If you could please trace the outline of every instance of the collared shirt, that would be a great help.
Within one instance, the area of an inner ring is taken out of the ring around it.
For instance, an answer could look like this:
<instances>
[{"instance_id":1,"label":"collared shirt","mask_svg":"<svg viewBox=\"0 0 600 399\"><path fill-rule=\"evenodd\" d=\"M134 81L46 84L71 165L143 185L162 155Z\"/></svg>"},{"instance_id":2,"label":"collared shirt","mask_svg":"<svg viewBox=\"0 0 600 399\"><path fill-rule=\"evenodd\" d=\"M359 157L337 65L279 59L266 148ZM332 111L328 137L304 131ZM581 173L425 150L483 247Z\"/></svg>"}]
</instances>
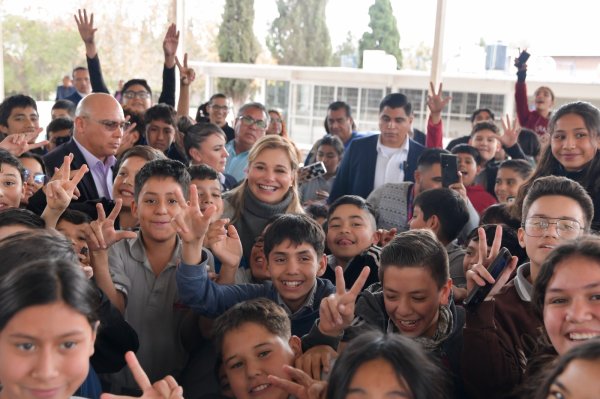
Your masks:
<instances>
[{"instance_id":1,"label":"collared shirt","mask_svg":"<svg viewBox=\"0 0 600 399\"><path fill-rule=\"evenodd\" d=\"M408 157L410 139L407 137L401 148L394 148L382 145L380 136L377 142L377 157L373 190L387 183L399 183L404 181L404 170L406 166L406 162Z\"/></svg>"},{"instance_id":2,"label":"collared shirt","mask_svg":"<svg viewBox=\"0 0 600 399\"><path fill-rule=\"evenodd\" d=\"M181 242L178 238L170 261L160 274L155 275L146 253L141 232L138 232L138 237L117 242L109 250L109 261L111 276L116 289L126 297L125 320L137 331L140 344L137 357L151 380L157 380L168 374L178 376L185 364L187 355L181 339L182 322L188 311L179 304L179 298L175 276L181 250ZM122 371L110 378L115 388L120 387L135 388L137 385L128 371Z\"/></svg>"},{"instance_id":3,"label":"collared shirt","mask_svg":"<svg viewBox=\"0 0 600 399\"><path fill-rule=\"evenodd\" d=\"M311 310L313 308L317 286L317 284L314 284L305 302L301 305L297 311L293 312L285 303L283 299L279 293L277 293L277 302L286 312L290 317L294 315L303 313L305 309Z\"/></svg>"},{"instance_id":4,"label":"collared shirt","mask_svg":"<svg viewBox=\"0 0 600 399\"><path fill-rule=\"evenodd\" d=\"M113 173L112 168L116 162L116 157L112 155L107 157L105 161L103 162L91 153L74 138L73 139L78 148L81 152L91 172L98 194L99 198L105 198L112 199Z\"/></svg>"},{"instance_id":5,"label":"collared shirt","mask_svg":"<svg viewBox=\"0 0 600 399\"><path fill-rule=\"evenodd\" d=\"M246 169L248 165L248 157L249 151L242 152L238 154L235 150L235 140L231 140L224 146L230 155L228 156L224 173L228 174L232 176L239 182L246 178Z\"/></svg>"}]
</instances>

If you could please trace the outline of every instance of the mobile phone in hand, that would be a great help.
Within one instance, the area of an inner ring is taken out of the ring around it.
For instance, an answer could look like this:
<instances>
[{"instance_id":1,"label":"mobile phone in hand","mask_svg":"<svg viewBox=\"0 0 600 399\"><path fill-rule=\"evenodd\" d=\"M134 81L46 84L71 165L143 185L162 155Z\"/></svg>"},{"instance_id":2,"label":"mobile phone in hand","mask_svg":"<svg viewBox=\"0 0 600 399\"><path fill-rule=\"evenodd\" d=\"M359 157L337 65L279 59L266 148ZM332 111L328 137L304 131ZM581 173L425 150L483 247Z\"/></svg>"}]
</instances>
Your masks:
<instances>
[{"instance_id":1,"label":"mobile phone in hand","mask_svg":"<svg viewBox=\"0 0 600 399\"><path fill-rule=\"evenodd\" d=\"M496 281L511 261L512 256L507 248L504 247L500 249L498 254L487 270ZM475 286L463 302L465 307L473 309L485 299L495 284L487 282L484 286Z\"/></svg>"},{"instance_id":2,"label":"mobile phone in hand","mask_svg":"<svg viewBox=\"0 0 600 399\"><path fill-rule=\"evenodd\" d=\"M448 187L451 185L459 182L458 169L458 159L457 155L451 154L440 154L442 174L442 187Z\"/></svg>"},{"instance_id":3,"label":"mobile phone in hand","mask_svg":"<svg viewBox=\"0 0 600 399\"><path fill-rule=\"evenodd\" d=\"M521 68L528 60L530 56L530 54L525 50L523 50L519 55L519 56L516 61L515 64L518 68Z\"/></svg>"},{"instance_id":4,"label":"mobile phone in hand","mask_svg":"<svg viewBox=\"0 0 600 399\"><path fill-rule=\"evenodd\" d=\"M302 181L308 181L316 178L325 174L327 171L323 162L317 162L312 164L305 166L299 169L299 175L303 177Z\"/></svg>"}]
</instances>

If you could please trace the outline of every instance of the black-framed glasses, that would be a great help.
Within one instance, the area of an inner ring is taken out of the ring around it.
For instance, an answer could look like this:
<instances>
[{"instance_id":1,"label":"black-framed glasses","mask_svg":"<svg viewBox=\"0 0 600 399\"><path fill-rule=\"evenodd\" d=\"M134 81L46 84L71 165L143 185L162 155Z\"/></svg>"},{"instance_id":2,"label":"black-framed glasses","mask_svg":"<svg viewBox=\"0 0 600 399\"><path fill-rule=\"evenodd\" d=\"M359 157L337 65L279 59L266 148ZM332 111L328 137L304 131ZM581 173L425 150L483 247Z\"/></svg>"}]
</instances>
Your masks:
<instances>
[{"instance_id":1,"label":"black-framed glasses","mask_svg":"<svg viewBox=\"0 0 600 399\"><path fill-rule=\"evenodd\" d=\"M143 91L136 91L128 90L123 93L123 96L127 99L132 99L137 97L138 98L144 100L149 98L150 97L150 93L146 91L142 90Z\"/></svg>"},{"instance_id":2,"label":"black-framed glasses","mask_svg":"<svg viewBox=\"0 0 600 399\"><path fill-rule=\"evenodd\" d=\"M224 106L213 104L215 105L210 105L211 108L217 111L228 111L229 109L230 108L226 105L222 105Z\"/></svg>"},{"instance_id":3,"label":"black-framed glasses","mask_svg":"<svg viewBox=\"0 0 600 399\"><path fill-rule=\"evenodd\" d=\"M122 130L126 130L131 126L131 122L127 121L121 122L112 121L108 120L96 120L92 118L86 117L86 118L91 120L104 126L107 130L111 131L115 131L118 129Z\"/></svg>"},{"instance_id":4,"label":"black-framed glasses","mask_svg":"<svg viewBox=\"0 0 600 399\"><path fill-rule=\"evenodd\" d=\"M555 219L539 217L532 217L526 219L525 223L521 225L524 229L526 234L532 237L539 237L543 236L545 231L549 228L550 225L556 225L557 234L561 237L566 239L578 237L583 228L579 222L569 219Z\"/></svg>"},{"instance_id":5,"label":"black-framed glasses","mask_svg":"<svg viewBox=\"0 0 600 399\"><path fill-rule=\"evenodd\" d=\"M45 183L46 175L42 173L37 173L33 175L33 180L34 184L38 185L42 185ZM32 178L32 172L28 169L24 169L24 177L27 182L31 176Z\"/></svg>"},{"instance_id":6,"label":"black-framed glasses","mask_svg":"<svg viewBox=\"0 0 600 399\"><path fill-rule=\"evenodd\" d=\"M240 116L236 119L240 120L243 124L247 126L251 126L255 124L258 128L262 129L266 129L268 123L264 120L257 120L249 116Z\"/></svg>"}]
</instances>

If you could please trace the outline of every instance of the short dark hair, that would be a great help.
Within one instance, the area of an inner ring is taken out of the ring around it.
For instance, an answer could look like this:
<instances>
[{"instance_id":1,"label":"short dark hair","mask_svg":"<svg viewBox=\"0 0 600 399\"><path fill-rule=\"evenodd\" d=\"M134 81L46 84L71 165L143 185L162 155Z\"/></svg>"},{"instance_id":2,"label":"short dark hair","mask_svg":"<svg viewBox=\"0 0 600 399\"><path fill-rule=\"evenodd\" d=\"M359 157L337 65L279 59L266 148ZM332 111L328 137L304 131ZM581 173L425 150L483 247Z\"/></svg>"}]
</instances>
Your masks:
<instances>
[{"instance_id":1,"label":"short dark hair","mask_svg":"<svg viewBox=\"0 0 600 399\"><path fill-rule=\"evenodd\" d=\"M502 168L510 169L517 173L522 179L526 180L530 177L533 172L533 166L527 161L523 159L512 159L504 161L500 164L499 169L504 169Z\"/></svg>"},{"instance_id":2,"label":"short dark hair","mask_svg":"<svg viewBox=\"0 0 600 399\"><path fill-rule=\"evenodd\" d=\"M21 177L21 181L23 185L26 179L25 178L25 170L22 164L19 159L9 152L3 149L0 149L0 165L5 164L9 165L17 169Z\"/></svg>"},{"instance_id":3,"label":"short dark hair","mask_svg":"<svg viewBox=\"0 0 600 399\"><path fill-rule=\"evenodd\" d=\"M87 214L81 211L76 210L67 208L60 216L58 219L57 224L63 221L76 225L88 224L92 222L91 217Z\"/></svg>"},{"instance_id":4,"label":"short dark hair","mask_svg":"<svg viewBox=\"0 0 600 399\"><path fill-rule=\"evenodd\" d=\"M518 143L521 148L525 154L532 157L536 157L540 154L541 150L541 144L538 135L533 130L525 128L521 128L518 137Z\"/></svg>"},{"instance_id":5,"label":"short dark hair","mask_svg":"<svg viewBox=\"0 0 600 399\"><path fill-rule=\"evenodd\" d=\"M434 215L438 217L440 224L440 229L439 236L442 241L450 242L457 238L458 235L469 219L469 213L465 202L456 191L446 188L437 188L421 192L414 200L413 207L419 206L423 214L424 219L427 220Z\"/></svg>"},{"instance_id":6,"label":"short dark hair","mask_svg":"<svg viewBox=\"0 0 600 399\"><path fill-rule=\"evenodd\" d=\"M401 93L390 93L384 97L380 103L379 108L379 112L382 112L385 107L394 108L403 108L407 116L412 115L412 105L409 101L407 96Z\"/></svg>"},{"instance_id":7,"label":"short dark hair","mask_svg":"<svg viewBox=\"0 0 600 399\"><path fill-rule=\"evenodd\" d=\"M444 149L438 148L431 148L429 149L425 149L417 159L417 167L421 169L423 168L428 168L436 164L441 164L441 159L440 154L450 154L450 152Z\"/></svg>"},{"instance_id":8,"label":"short dark hair","mask_svg":"<svg viewBox=\"0 0 600 399\"><path fill-rule=\"evenodd\" d=\"M213 335L217 352L221 357L223 341L228 332L234 330L247 323L252 323L263 327L271 333L286 340L291 337L291 322L289 317L282 307L270 300L265 298L258 298L239 303L228 309L227 311L217 318L213 327Z\"/></svg>"},{"instance_id":9,"label":"short dark hair","mask_svg":"<svg viewBox=\"0 0 600 399\"><path fill-rule=\"evenodd\" d=\"M321 217L326 219L327 217L328 211L327 206L323 204L313 203L304 207L304 209L308 216L312 217L314 219Z\"/></svg>"},{"instance_id":10,"label":"short dark hair","mask_svg":"<svg viewBox=\"0 0 600 399\"><path fill-rule=\"evenodd\" d=\"M36 102L32 97L21 94L17 94L6 98L0 103L0 125L8 127L8 119L11 113L14 108L21 108L32 107L37 113L37 106Z\"/></svg>"},{"instance_id":11,"label":"short dark hair","mask_svg":"<svg viewBox=\"0 0 600 399\"><path fill-rule=\"evenodd\" d=\"M585 236L577 239L568 241L556 247L546 258L542 264L538 275L534 284L532 296L532 303L535 312L542 321L543 314L546 292L549 284L555 273L556 268L559 264L572 257L582 257L592 260L600 265L600 238L596 236Z\"/></svg>"},{"instance_id":12,"label":"short dark hair","mask_svg":"<svg viewBox=\"0 0 600 399\"><path fill-rule=\"evenodd\" d=\"M76 107L74 103L72 101L64 99L60 99L55 102L50 110L61 109L67 110L68 114L72 117L76 116L75 115L75 111Z\"/></svg>"},{"instance_id":13,"label":"short dark hair","mask_svg":"<svg viewBox=\"0 0 600 399\"><path fill-rule=\"evenodd\" d=\"M27 263L20 263L19 259L7 258L3 256L5 261L13 266L8 272L0 277L0 331L4 329L13 317L21 311L29 307L49 304L57 302L62 302L85 317L94 330L98 319L97 311L99 303L99 297L91 282L87 280L81 268L77 262L71 262L60 259L42 259ZM18 262L18 266L14 266Z\"/></svg>"},{"instance_id":14,"label":"short dark hair","mask_svg":"<svg viewBox=\"0 0 600 399\"><path fill-rule=\"evenodd\" d=\"M152 91L148 83L145 79L131 79L129 80L123 84L123 87L121 91L121 95L122 95L128 90L130 86L136 85L140 85L143 86L152 96Z\"/></svg>"},{"instance_id":15,"label":"short dark hair","mask_svg":"<svg viewBox=\"0 0 600 399\"><path fill-rule=\"evenodd\" d=\"M387 268L392 267L404 268L405 267L421 267L427 269L436 283L438 288L442 288L447 282L449 278L449 262L447 253L444 247L434 235L431 231L423 229L405 231L397 235L382 249L379 273L379 278L382 283L384 282L384 273Z\"/></svg>"},{"instance_id":16,"label":"short dark hair","mask_svg":"<svg viewBox=\"0 0 600 399\"><path fill-rule=\"evenodd\" d=\"M216 93L210 96L208 103L210 105L212 105L213 100L219 98L221 98L227 100L227 96L225 94L221 93Z\"/></svg>"},{"instance_id":17,"label":"short dark hair","mask_svg":"<svg viewBox=\"0 0 600 399\"><path fill-rule=\"evenodd\" d=\"M429 398L444 399L448 397L447 381L442 370L425 352L415 341L396 333L385 333L377 331L369 331L352 340L337 359L330 374L327 392L327 399L341 399L346 398L349 392L350 384L358 369L363 365L368 362L380 359L388 363L394 371L398 380L404 382L414 398Z\"/></svg>"},{"instance_id":18,"label":"short dark hair","mask_svg":"<svg viewBox=\"0 0 600 399\"><path fill-rule=\"evenodd\" d=\"M46 129L47 137L50 137L50 134L58 131L65 130L69 130L71 136L73 133L74 123L71 119L60 117L51 121L48 125Z\"/></svg>"},{"instance_id":19,"label":"short dark hair","mask_svg":"<svg viewBox=\"0 0 600 399\"><path fill-rule=\"evenodd\" d=\"M480 109L476 109L472 114L470 118L471 123L474 123L475 120L478 115L484 112L488 113L491 117L492 120L496 119L495 118L495 116L493 112L488 108L478 108Z\"/></svg>"},{"instance_id":20,"label":"short dark hair","mask_svg":"<svg viewBox=\"0 0 600 399\"><path fill-rule=\"evenodd\" d=\"M500 135L500 132L498 128L493 122L483 121L474 125L471 132L471 137L472 137L478 132L484 130L489 130L498 135Z\"/></svg>"},{"instance_id":21,"label":"short dark hair","mask_svg":"<svg viewBox=\"0 0 600 399\"><path fill-rule=\"evenodd\" d=\"M482 160L481 156L478 150L474 147L467 144L459 144L455 146L454 146L451 151L452 154L467 154L472 156L473 157L476 164L479 165L481 164Z\"/></svg>"},{"instance_id":22,"label":"short dark hair","mask_svg":"<svg viewBox=\"0 0 600 399\"><path fill-rule=\"evenodd\" d=\"M518 230L521 225L521 221L514 217L512 210L512 205L505 203L499 203L491 205L482 212L480 218L480 225L489 224L505 224L513 229Z\"/></svg>"},{"instance_id":23,"label":"short dark hair","mask_svg":"<svg viewBox=\"0 0 600 399\"><path fill-rule=\"evenodd\" d=\"M219 180L218 172L211 167L207 165L203 164L199 164L197 165L193 165L188 167L188 171L192 180Z\"/></svg>"},{"instance_id":24,"label":"short dark hair","mask_svg":"<svg viewBox=\"0 0 600 399\"><path fill-rule=\"evenodd\" d=\"M328 221L332 216L335 211L339 206L346 205L351 205L355 206L360 209L365 211L369 214L374 218L375 226L379 216L377 210L367 201L363 198L359 196L355 195L344 195L335 200L330 206L328 212L327 217Z\"/></svg>"},{"instance_id":25,"label":"short dark hair","mask_svg":"<svg viewBox=\"0 0 600 399\"><path fill-rule=\"evenodd\" d=\"M215 124L211 123L199 123L189 127L184 137L184 147L186 155L191 158L191 156L189 152L191 148L199 148L204 141L209 137L214 134L221 136L226 141L226 136L224 132L220 127Z\"/></svg>"},{"instance_id":26,"label":"short dark hair","mask_svg":"<svg viewBox=\"0 0 600 399\"><path fill-rule=\"evenodd\" d=\"M28 151L18 156L19 160L24 159L32 159L36 161L41 167L43 173L45 174L47 173L45 164L42 157L39 154Z\"/></svg>"},{"instance_id":27,"label":"short dark hair","mask_svg":"<svg viewBox=\"0 0 600 399\"><path fill-rule=\"evenodd\" d=\"M594 214L594 209L592 199L584 188L577 182L566 177L560 176L545 176L537 179L532 183L524 199L523 203L521 221L524 222L530 207L538 199L547 196L563 196L568 197L576 201L583 210L584 216L585 229L589 230Z\"/></svg>"},{"instance_id":28,"label":"short dark hair","mask_svg":"<svg viewBox=\"0 0 600 399\"><path fill-rule=\"evenodd\" d=\"M176 111L174 107L168 104L160 103L148 108L144 114L144 120L145 126L156 120L162 121L172 126L177 131L177 120Z\"/></svg>"},{"instance_id":29,"label":"short dark hair","mask_svg":"<svg viewBox=\"0 0 600 399\"><path fill-rule=\"evenodd\" d=\"M308 216L303 214L284 214L273 221L267 230L264 236L264 252L267 259L274 248L287 239L296 245L307 243L313 247L318 257L322 256L324 252L325 242L325 234L321 226L315 220Z\"/></svg>"},{"instance_id":30,"label":"short dark hair","mask_svg":"<svg viewBox=\"0 0 600 399\"><path fill-rule=\"evenodd\" d=\"M19 225L23 226L29 229L45 229L45 221L38 215L26 209L20 208L6 208L1 210L0 211L0 227Z\"/></svg>"},{"instance_id":31,"label":"short dark hair","mask_svg":"<svg viewBox=\"0 0 600 399\"><path fill-rule=\"evenodd\" d=\"M135 178L134 193L134 198L137 203L140 193L144 185L149 179L154 177L173 178L181 188L184 198L187 198L189 194L190 176L185 165L179 161L168 159L159 159L148 162L144 165L137 174Z\"/></svg>"},{"instance_id":32,"label":"short dark hair","mask_svg":"<svg viewBox=\"0 0 600 399\"><path fill-rule=\"evenodd\" d=\"M331 103L330 103L327 109L327 111L336 111L340 109L344 109L346 116L351 118L352 116L351 108L349 104L343 101L335 101Z\"/></svg>"},{"instance_id":33,"label":"short dark hair","mask_svg":"<svg viewBox=\"0 0 600 399\"><path fill-rule=\"evenodd\" d=\"M328 145L332 147L340 157L342 157L344 152L344 145L340 138L336 136L329 134L328 134L323 137L319 141L317 146L317 150L319 149L318 148L324 145Z\"/></svg>"},{"instance_id":34,"label":"short dark hair","mask_svg":"<svg viewBox=\"0 0 600 399\"><path fill-rule=\"evenodd\" d=\"M88 71L88 68L83 66L76 66L72 71L72 75L73 79L74 77L75 72L80 71Z\"/></svg>"}]
</instances>

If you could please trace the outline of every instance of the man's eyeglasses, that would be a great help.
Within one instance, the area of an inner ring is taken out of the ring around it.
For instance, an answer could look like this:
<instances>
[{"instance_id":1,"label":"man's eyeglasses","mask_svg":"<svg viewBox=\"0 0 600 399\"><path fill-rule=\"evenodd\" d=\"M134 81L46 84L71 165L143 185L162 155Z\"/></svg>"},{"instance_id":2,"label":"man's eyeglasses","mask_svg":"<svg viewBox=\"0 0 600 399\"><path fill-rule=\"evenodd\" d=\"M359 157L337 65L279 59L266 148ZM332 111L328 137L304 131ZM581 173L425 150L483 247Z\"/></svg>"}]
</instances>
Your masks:
<instances>
[{"instance_id":1,"label":"man's eyeglasses","mask_svg":"<svg viewBox=\"0 0 600 399\"><path fill-rule=\"evenodd\" d=\"M127 99L132 99L137 97L138 98L144 100L149 98L150 97L150 93L146 91L142 90L143 91L132 91L128 90L123 93L123 96Z\"/></svg>"},{"instance_id":2,"label":"man's eyeglasses","mask_svg":"<svg viewBox=\"0 0 600 399\"><path fill-rule=\"evenodd\" d=\"M255 124L258 128L262 129L266 129L267 125L267 122L263 120L256 120L253 118L249 116L240 116L236 119L241 120L241 121L244 125L249 126L251 126Z\"/></svg>"},{"instance_id":3,"label":"man's eyeglasses","mask_svg":"<svg viewBox=\"0 0 600 399\"><path fill-rule=\"evenodd\" d=\"M43 185L45 182L46 175L42 173L38 173L33 175L33 180L34 184L39 185ZM24 177L27 182L31 176L32 178L32 172L28 169L24 169Z\"/></svg>"},{"instance_id":4,"label":"man's eyeglasses","mask_svg":"<svg viewBox=\"0 0 600 399\"><path fill-rule=\"evenodd\" d=\"M89 119L104 126L107 130L111 131L115 131L118 129L122 130L126 130L131 126L131 122L127 121L121 122L112 121L108 120L97 120L87 117L87 119Z\"/></svg>"},{"instance_id":5,"label":"man's eyeglasses","mask_svg":"<svg viewBox=\"0 0 600 399\"><path fill-rule=\"evenodd\" d=\"M583 228L578 221L567 219L552 219L540 217L532 217L527 219L522 226L524 229L526 234L532 237L540 237L544 235L544 233L552 224L556 225L557 235L567 239L579 237L580 232Z\"/></svg>"},{"instance_id":6,"label":"man's eyeglasses","mask_svg":"<svg viewBox=\"0 0 600 399\"><path fill-rule=\"evenodd\" d=\"M218 105L210 105L211 108L217 111L228 111L229 109L229 107L225 105L224 106Z\"/></svg>"}]
</instances>

